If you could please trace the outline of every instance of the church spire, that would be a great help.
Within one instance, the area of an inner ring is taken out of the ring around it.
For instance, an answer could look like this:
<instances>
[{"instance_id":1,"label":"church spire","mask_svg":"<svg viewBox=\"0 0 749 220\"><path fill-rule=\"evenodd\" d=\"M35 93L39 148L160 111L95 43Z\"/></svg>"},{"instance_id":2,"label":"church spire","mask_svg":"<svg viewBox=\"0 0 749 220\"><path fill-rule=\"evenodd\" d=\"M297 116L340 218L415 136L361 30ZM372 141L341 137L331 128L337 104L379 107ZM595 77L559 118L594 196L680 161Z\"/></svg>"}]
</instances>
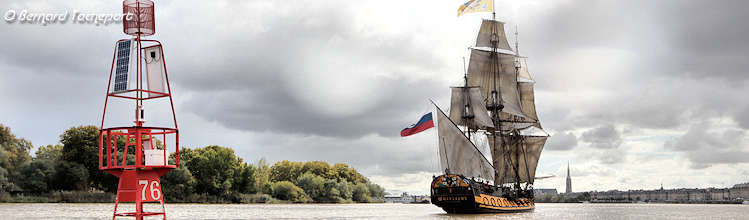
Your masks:
<instances>
[{"instance_id":1,"label":"church spire","mask_svg":"<svg viewBox=\"0 0 749 220\"><path fill-rule=\"evenodd\" d=\"M566 189L565 193L572 193L571 180L570 171L569 160L568 163L567 175L566 182Z\"/></svg>"}]
</instances>

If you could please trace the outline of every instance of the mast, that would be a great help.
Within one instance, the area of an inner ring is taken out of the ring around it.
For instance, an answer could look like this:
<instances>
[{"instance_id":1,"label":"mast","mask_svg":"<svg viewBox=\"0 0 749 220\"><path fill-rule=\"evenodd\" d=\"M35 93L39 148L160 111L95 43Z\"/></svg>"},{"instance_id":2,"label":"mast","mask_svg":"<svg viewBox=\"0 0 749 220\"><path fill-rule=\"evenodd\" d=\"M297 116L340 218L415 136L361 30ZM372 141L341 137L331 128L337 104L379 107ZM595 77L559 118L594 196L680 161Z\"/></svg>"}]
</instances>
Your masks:
<instances>
[{"instance_id":1,"label":"mast","mask_svg":"<svg viewBox=\"0 0 749 220\"><path fill-rule=\"evenodd\" d=\"M471 117L470 112L472 112L470 108L470 102L469 91L468 86L467 71L465 67L465 57L463 57L464 80L463 94L465 102L464 109L464 113L463 118L465 122L466 130L466 134L469 140L470 140L471 137L470 120Z\"/></svg>"},{"instance_id":2,"label":"mast","mask_svg":"<svg viewBox=\"0 0 749 220\"><path fill-rule=\"evenodd\" d=\"M494 121L495 127L491 132L494 140L492 148L495 151L497 150L496 144L500 144L500 152L496 152L495 155L503 155L501 161L497 161L497 163L503 163L505 168L502 174L495 172L495 185L503 185L506 170L513 168L511 160L509 152L505 143L504 136L502 132L502 121L500 117L500 113L504 108L503 100L501 92L497 90L497 85L502 85L502 79L499 75L503 65L499 61L499 37L498 32L503 30L498 30L496 25L491 25L491 31L492 33L490 39L491 48L490 55L490 69L492 73L492 79L491 104L487 105L492 113L492 120ZM492 17L492 21L496 22L496 12L493 7ZM492 164L496 167L499 167L499 164Z\"/></svg>"},{"instance_id":3,"label":"mast","mask_svg":"<svg viewBox=\"0 0 749 220\"><path fill-rule=\"evenodd\" d=\"M453 88L452 93L451 105L455 111L451 111L450 119L454 122L467 127L463 133L469 136L471 132L487 132L493 158L492 165L496 168L494 174L495 185L500 186L506 195L517 195L524 196L532 185L539 156L548 135L540 127L535 111L533 88L533 81L525 68L524 59L518 56L519 40L519 33L517 25L515 29L515 44L513 49L506 35L503 22L498 21L494 8L484 8L492 11L491 19L483 19L476 41L475 47L471 48L471 60L464 76L464 85L461 89ZM466 100L466 91L469 91L470 105ZM536 130L526 127L531 122ZM524 182L528 182L525 188L521 188ZM471 115L476 118L464 118Z\"/></svg>"},{"instance_id":4,"label":"mast","mask_svg":"<svg viewBox=\"0 0 749 220\"><path fill-rule=\"evenodd\" d=\"M515 29L515 52L516 56L520 56L519 50L518 35L518 27L516 24Z\"/></svg>"}]
</instances>

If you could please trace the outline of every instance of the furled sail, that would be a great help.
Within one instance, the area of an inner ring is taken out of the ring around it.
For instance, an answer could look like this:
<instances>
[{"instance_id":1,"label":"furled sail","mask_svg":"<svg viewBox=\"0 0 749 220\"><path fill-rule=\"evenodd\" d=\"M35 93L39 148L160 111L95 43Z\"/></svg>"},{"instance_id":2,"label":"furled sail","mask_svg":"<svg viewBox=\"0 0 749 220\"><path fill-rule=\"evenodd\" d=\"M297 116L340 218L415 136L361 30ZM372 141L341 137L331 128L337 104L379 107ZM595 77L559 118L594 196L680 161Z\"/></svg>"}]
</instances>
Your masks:
<instances>
[{"instance_id":1,"label":"furled sail","mask_svg":"<svg viewBox=\"0 0 749 220\"><path fill-rule=\"evenodd\" d=\"M447 169L451 173L455 173L471 177L476 177L491 181L494 181L494 169L487 159L482 155L478 149L463 133L445 114L440 108L435 106L437 109L437 124L439 143L440 164L442 169Z\"/></svg>"},{"instance_id":2,"label":"furled sail","mask_svg":"<svg viewBox=\"0 0 749 220\"><path fill-rule=\"evenodd\" d=\"M480 91L478 87L453 87L452 90L451 105L449 115L450 119L457 124L463 126L470 125L470 128L474 130L478 128L484 129L494 127L493 123L486 108L485 103Z\"/></svg>"},{"instance_id":3,"label":"furled sail","mask_svg":"<svg viewBox=\"0 0 749 220\"><path fill-rule=\"evenodd\" d=\"M548 136L543 135L539 136L534 135L530 136L522 135L521 139L511 140L518 137L508 136L503 136L501 143L497 143L495 150L492 151L493 155L495 168L498 174L496 184L512 183L516 182L516 168L521 183L528 183L533 184L535 173L542 150ZM494 139L489 137L489 143L494 145ZM539 129L534 127L531 128Z\"/></svg>"},{"instance_id":4,"label":"furled sail","mask_svg":"<svg viewBox=\"0 0 749 220\"><path fill-rule=\"evenodd\" d=\"M502 111L517 116L526 117L522 111L517 83L516 71L514 66L515 59L515 55L500 54L498 53L496 58L492 58L497 60L497 71L498 76L495 77L491 61L492 57L490 52L480 50L472 49L468 69L468 86L478 86L482 95L487 101L486 103L492 103L492 91L496 90L500 96L502 103L504 107Z\"/></svg>"},{"instance_id":5,"label":"furled sail","mask_svg":"<svg viewBox=\"0 0 749 220\"><path fill-rule=\"evenodd\" d=\"M492 37L492 33L497 32L497 49L513 50L509 45L504 29L504 23L499 21L493 20L483 20L477 37L476 43L476 47L487 47L491 48L492 46L491 41Z\"/></svg>"}]
</instances>

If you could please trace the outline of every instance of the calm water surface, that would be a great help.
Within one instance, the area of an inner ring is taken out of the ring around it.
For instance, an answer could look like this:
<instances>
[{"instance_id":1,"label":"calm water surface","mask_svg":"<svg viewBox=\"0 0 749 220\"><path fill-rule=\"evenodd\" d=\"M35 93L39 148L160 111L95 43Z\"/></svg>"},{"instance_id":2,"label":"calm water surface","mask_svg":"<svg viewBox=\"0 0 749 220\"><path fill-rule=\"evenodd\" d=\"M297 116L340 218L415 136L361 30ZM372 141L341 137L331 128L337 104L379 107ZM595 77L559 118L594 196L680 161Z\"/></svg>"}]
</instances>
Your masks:
<instances>
[{"instance_id":1,"label":"calm water surface","mask_svg":"<svg viewBox=\"0 0 749 220\"><path fill-rule=\"evenodd\" d=\"M536 210L532 212L508 214L456 215L449 215L433 205L425 204L276 204L272 205L262 204L241 205L167 204L167 219L749 219L749 205L714 205L692 204L537 204ZM0 204L0 219L111 219L113 204ZM146 211L154 211L161 208L156 206L147 206ZM132 204L122 204L120 208L129 208Z\"/></svg>"}]
</instances>

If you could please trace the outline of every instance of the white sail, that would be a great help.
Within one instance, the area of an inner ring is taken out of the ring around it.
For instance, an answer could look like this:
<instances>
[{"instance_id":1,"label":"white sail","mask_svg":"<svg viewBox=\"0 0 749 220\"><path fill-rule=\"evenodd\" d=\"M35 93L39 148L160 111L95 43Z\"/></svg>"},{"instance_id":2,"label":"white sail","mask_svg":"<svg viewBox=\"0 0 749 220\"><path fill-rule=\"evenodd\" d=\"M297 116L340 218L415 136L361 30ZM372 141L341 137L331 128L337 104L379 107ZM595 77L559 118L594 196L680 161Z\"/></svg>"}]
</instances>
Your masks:
<instances>
[{"instance_id":1,"label":"white sail","mask_svg":"<svg viewBox=\"0 0 749 220\"><path fill-rule=\"evenodd\" d=\"M528 70L525 57L517 57L516 60L518 67L519 65L518 72L518 77L517 81L520 83L522 82L529 83L533 83L535 82L531 76Z\"/></svg>"},{"instance_id":2,"label":"white sail","mask_svg":"<svg viewBox=\"0 0 749 220\"><path fill-rule=\"evenodd\" d=\"M497 49L512 50L512 49L509 45L504 29L504 23L499 21L493 20L483 20L477 37L476 43L476 47L487 47L491 48L492 46L491 41L492 37L492 33L497 33Z\"/></svg>"},{"instance_id":3,"label":"white sail","mask_svg":"<svg viewBox=\"0 0 749 220\"><path fill-rule=\"evenodd\" d=\"M453 87L452 92L450 112L450 119L458 125L466 126L468 124L471 129L475 130L479 128L482 129L494 127L493 123L486 108L485 103L478 87Z\"/></svg>"},{"instance_id":4,"label":"white sail","mask_svg":"<svg viewBox=\"0 0 749 220\"><path fill-rule=\"evenodd\" d=\"M534 86L535 82L532 77L529 71L527 66L525 57L517 57L516 60L518 68L518 74L517 78L519 95L520 95L522 111L527 117L529 119L534 121L538 121L538 118L535 107L535 101ZM535 125L540 127L540 124Z\"/></svg>"},{"instance_id":5,"label":"white sail","mask_svg":"<svg viewBox=\"0 0 749 220\"><path fill-rule=\"evenodd\" d=\"M468 85L479 87L483 96L487 101L487 103L492 103L492 91L497 91L504 107L501 111L522 117L526 117L523 113L521 107L517 84L516 70L514 66L515 56L513 55L497 54L496 58L498 62L497 71L494 71L491 60L491 52L472 49L471 51L470 62L468 68ZM499 75L495 77L495 72Z\"/></svg>"},{"instance_id":6,"label":"white sail","mask_svg":"<svg viewBox=\"0 0 749 220\"><path fill-rule=\"evenodd\" d=\"M482 178L489 181L493 181L494 177L494 170L492 166L489 162L463 133L445 114L440 108L435 106L437 109L437 124L440 160L440 165L443 170L449 170L450 173L460 174L469 177L473 177Z\"/></svg>"},{"instance_id":7,"label":"white sail","mask_svg":"<svg viewBox=\"0 0 749 220\"><path fill-rule=\"evenodd\" d=\"M534 83L526 83L522 82L518 83L518 87L521 99L521 106L523 114L529 119L536 121L538 121L538 118L535 106Z\"/></svg>"}]
</instances>

